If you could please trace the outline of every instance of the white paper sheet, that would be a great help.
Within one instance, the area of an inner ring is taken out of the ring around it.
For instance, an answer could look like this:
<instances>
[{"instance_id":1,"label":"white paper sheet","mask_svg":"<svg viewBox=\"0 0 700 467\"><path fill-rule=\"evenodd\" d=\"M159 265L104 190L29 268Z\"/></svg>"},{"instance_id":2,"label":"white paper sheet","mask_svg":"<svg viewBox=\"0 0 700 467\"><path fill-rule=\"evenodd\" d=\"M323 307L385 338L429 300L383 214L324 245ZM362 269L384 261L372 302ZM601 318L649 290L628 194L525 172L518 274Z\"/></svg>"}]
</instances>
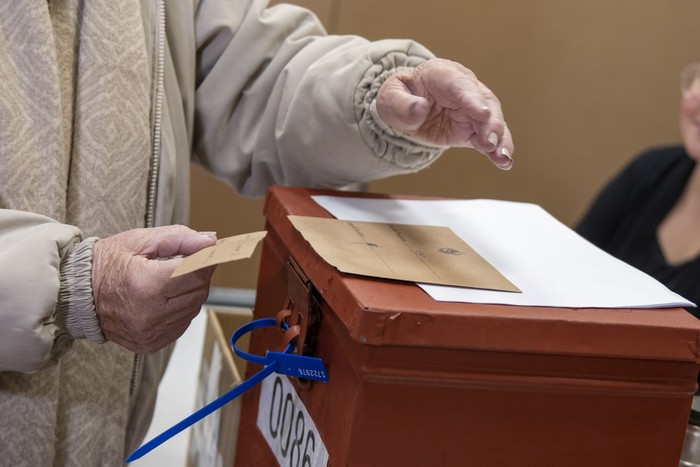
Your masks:
<instances>
[{"instance_id":1,"label":"white paper sheet","mask_svg":"<svg viewBox=\"0 0 700 467\"><path fill-rule=\"evenodd\" d=\"M423 284L417 284L436 300L440 301L576 308L629 308L692 307L696 305L667 288L650 276L600 250L560 222L539 206L534 204L492 200L397 200L320 196L314 196L314 200L336 217L345 220L448 226L523 292L515 293Z\"/></svg>"}]
</instances>

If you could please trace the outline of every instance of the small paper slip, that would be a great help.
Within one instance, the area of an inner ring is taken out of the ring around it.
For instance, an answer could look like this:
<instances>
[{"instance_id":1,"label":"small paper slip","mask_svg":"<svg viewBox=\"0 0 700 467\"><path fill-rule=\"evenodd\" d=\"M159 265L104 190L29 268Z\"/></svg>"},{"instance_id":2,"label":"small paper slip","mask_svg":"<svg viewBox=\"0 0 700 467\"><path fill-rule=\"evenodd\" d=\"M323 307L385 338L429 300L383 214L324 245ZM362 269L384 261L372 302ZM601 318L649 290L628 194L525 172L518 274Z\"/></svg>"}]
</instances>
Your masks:
<instances>
[{"instance_id":1,"label":"small paper slip","mask_svg":"<svg viewBox=\"0 0 700 467\"><path fill-rule=\"evenodd\" d=\"M345 221L336 219L298 216L289 216L290 221L323 259L341 271L347 273L398 280L513 292L521 291L460 238L449 227L369 222Z\"/></svg>"},{"instance_id":2,"label":"small paper slip","mask_svg":"<svg viewBox=\"0 0 700 467\"><path fill-rule=\"evenodd\" d=\"M185 258L170 277L176 277L185 274L210 266L222 263L243 259L250 258L261 240L265 237L267 231L260 231L219 239L215 245L203 249Z\"/></svg>"}]
</instances>

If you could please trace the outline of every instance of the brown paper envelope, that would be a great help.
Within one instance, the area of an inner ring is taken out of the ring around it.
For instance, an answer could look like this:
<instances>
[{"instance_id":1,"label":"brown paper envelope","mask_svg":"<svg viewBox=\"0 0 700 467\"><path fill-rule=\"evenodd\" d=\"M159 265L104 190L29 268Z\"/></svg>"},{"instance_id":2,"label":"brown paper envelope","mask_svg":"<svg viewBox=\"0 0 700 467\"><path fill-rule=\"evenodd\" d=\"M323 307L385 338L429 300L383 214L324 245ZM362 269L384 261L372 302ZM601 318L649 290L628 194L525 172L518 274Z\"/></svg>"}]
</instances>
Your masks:
<instances>
[{"instance_id":1,"label":"brown paper envelope","mask_svg":"<svg viewBox=\"0 0 700 467\"><path fill-rule=\"evenodd\" d=\"M343 272L361 275L415 282L517 292L521 291L447 227L348 221L335 219L298 216L289 216L290 221L323 259Z\"/></svg>"},{"instance_id":2,"label":"brown paper envelope","mask_svg":"<svg viewBox=\"0 0 700 467\"><path fill-rule=\"evenodd\" d=\"M205 248L185 258L175 270L171 276L174 277L198 270L206 267L222 263L243 259L250 258L255 250L260 241L264 238L267 232L262 231L233 236L217 240L215 245Z\"/></svg>"}]
</instances>

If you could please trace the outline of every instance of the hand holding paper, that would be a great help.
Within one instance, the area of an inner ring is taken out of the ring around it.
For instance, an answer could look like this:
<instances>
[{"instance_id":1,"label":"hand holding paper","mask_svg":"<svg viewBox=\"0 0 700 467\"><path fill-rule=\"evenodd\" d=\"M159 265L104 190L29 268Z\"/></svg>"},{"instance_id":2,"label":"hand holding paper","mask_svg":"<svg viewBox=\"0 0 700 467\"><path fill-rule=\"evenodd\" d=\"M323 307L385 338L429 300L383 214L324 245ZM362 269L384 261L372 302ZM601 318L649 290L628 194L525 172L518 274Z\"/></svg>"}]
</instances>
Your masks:
<instances>
[{"instance_id":1,"label":"hand holding paper","mask_svg":"<svg viewBox=\"0 0 700 467\"><path fill-rule=\"evenodd\" d=\"M189 255L213 244L216 240L215 235L199 233L183 226L169 226L146 229L134 229L101 239L94 244L93 255L92 288L99 329L84 329L87 337L102 337L137 353L152 353L169 344L182 334L199 311L208 294L210 278L215 268L203 269L189 276L175 279L170 277L173 271L182 260L181 255Z\"/></svg>"},{"instance_id":2,"label":"hand holding paper","mask_svg":"<svg viewBox=\"0 0 700 467\"><path fill-rule=\"evenodd\" d=\"M93 291L100 330L105 338L138 353L152 353L174 341L183 333L200 310L208 295L211 277L217 264L250 257L266 232L257 232L216 240L215 235L198 233L184 226L169 226L146 229L135 229L99 240L95 244L93 258Z\"/></svg>"}]
</instances>

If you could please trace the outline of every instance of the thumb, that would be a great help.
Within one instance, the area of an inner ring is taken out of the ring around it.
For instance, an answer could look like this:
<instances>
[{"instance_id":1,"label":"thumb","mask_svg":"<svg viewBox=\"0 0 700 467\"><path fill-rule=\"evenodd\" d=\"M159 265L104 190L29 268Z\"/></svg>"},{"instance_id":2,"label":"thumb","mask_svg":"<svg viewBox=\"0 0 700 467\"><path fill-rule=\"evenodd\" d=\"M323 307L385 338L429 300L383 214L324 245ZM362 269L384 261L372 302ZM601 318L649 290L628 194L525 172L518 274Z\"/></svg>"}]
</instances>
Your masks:
<instances>
[{"instance_id":1,"label":"thumb","mask_svg":"<svg viewBox=\"0 0 700 467\"><path fill-rule=\"evenodd\" d=\"M192 254L202 249L216 244L217 240L217 236L215 232L198 232L197 234L183 237L179 246L179 250L177 254L186 255Z\"/></svg>"},{"instance_id":2,"label":"thumb","mask_svg":"<svg viewBox=\"0 0 700 467\"><path fill-rule=\"evenodd\" d=\"M420 128L427 119L430 109L430 104L428 100L422 97L411 94L407 87L398 79L391 77L381 87L377 97L377 113L380 119L386 124L395 130L405 133L410 133Z\"/></svg>"},{"instance_id":3,"label":"thumb","mask_svg":"<svg viewBox=\"0 0 700 467\"><path fill-rule=\"evenodd\" d=\"M189 255L204 248L216 244L216 234L213 232L198 232L183 226L174 225L172 226L156 227L149 230L149 236L140 253L152 257L161 258L180 255Z\"/></svg>"}]
</instances>

